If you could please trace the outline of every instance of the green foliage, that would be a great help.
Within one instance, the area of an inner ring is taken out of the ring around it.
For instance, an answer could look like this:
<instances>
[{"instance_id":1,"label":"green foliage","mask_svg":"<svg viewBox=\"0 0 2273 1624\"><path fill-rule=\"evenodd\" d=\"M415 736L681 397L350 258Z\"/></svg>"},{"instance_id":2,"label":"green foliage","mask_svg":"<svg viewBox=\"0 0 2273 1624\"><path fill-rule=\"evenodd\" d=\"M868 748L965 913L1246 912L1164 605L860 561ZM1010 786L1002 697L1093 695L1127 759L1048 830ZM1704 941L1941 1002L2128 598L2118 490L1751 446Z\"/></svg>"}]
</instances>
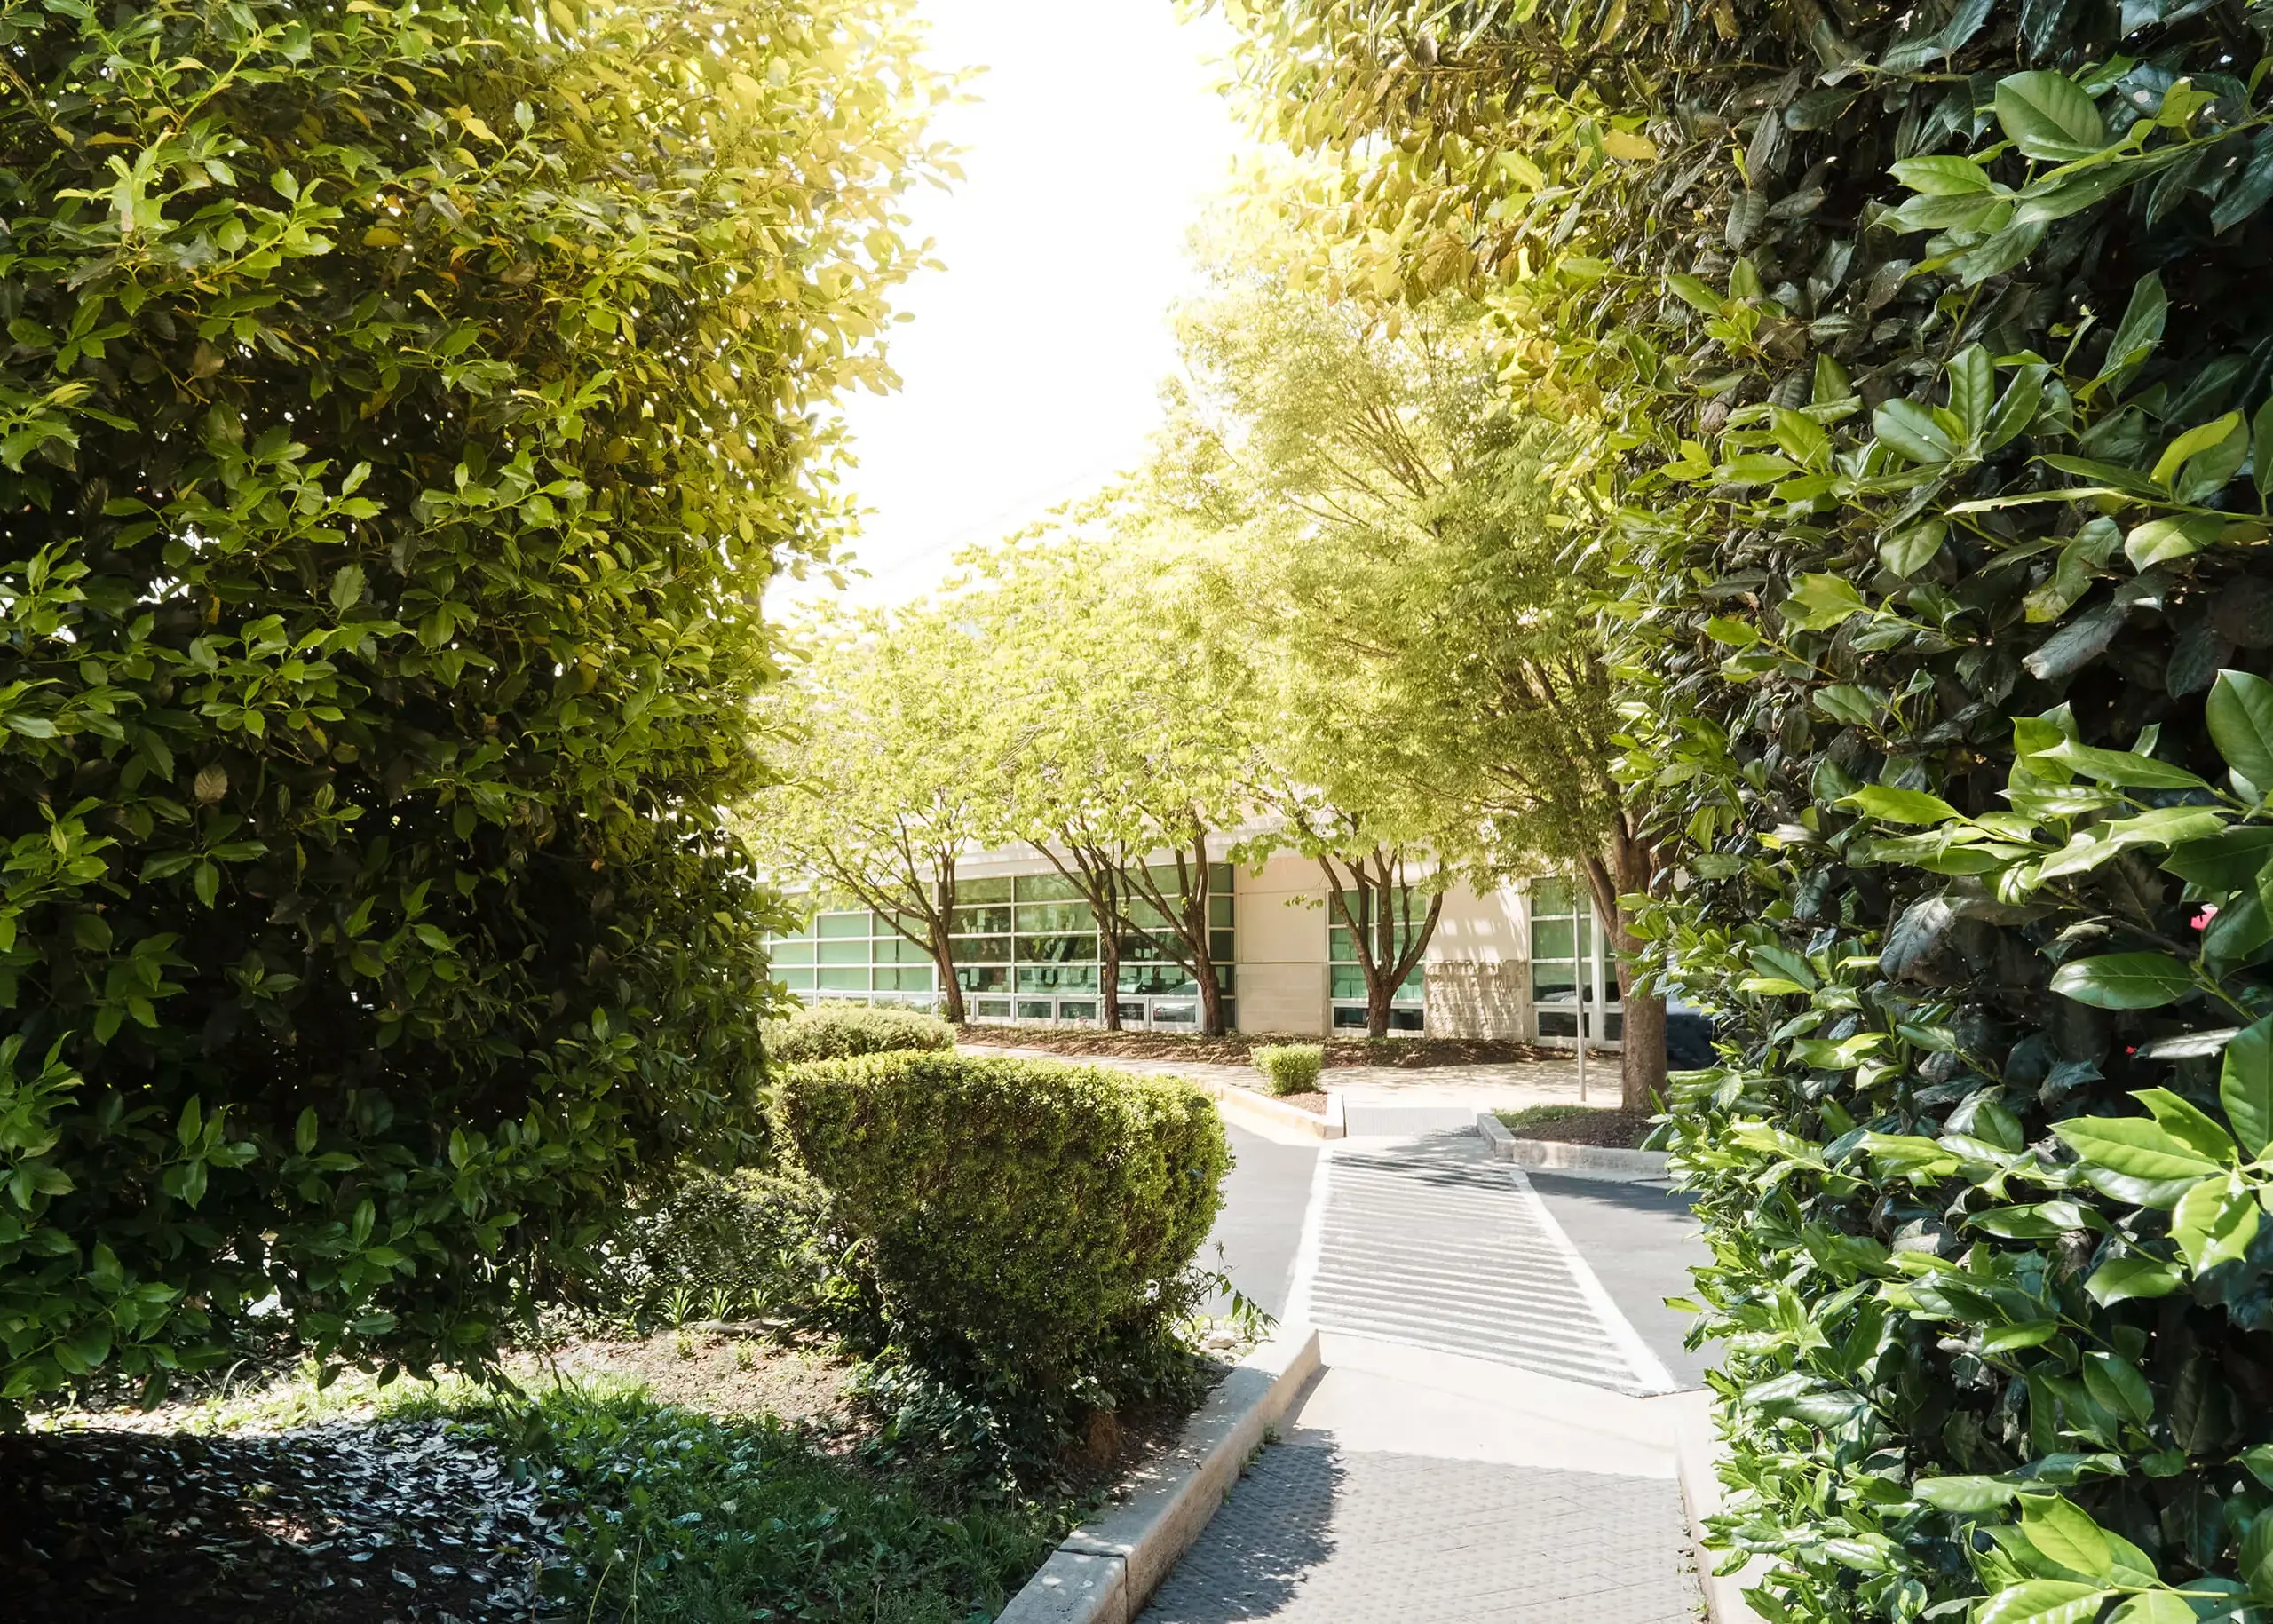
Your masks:
<instances>
[{"instance_id":1,"label":"green foliage","mask_svg":"<svg viewBox=\"0 0 2273 1624\"><path fill-rule=\"evenodd\" d=\"M717 809L755 781L745 716L772 667L758 598L775 567L828 553L831 393L888 377L870 341L915 252L893 230L929 92L890 0L727 0L717 4L248 4L113 9L0 0L0 801L8 844L0 887L0 1410L104 1371L150 1382L218 1358L247 1305L273 1293L320 1353L375 1361L479 1363L534 1283L569 1273L642 1168L728 1147L758 1084L764 900Z\"/></svg>"},{"instance_id":2,"label":"green foliage","mask_svg":"<svg viewBox=\"0 0 2273 1624\"><path fill-rule=\"evenodd\" d=\"M955 1029L939 1018L907 1010L826 1001L804 1010L790 1020L764 1029L766 1053L775 1064L783 1066L897 1050L952 1049Z\"/></svg>"},{"instance_id":3,"label":"green foliage","mask_svg":"<svg viewBox=\"0 0 2273 1624\"><path fill-rule=\"evenodd\" d=\"M1230 1152L1212 1101L1186 1081L1055 1063L907 1052L796 1066L782 1078L776 1104L780 1128L804 1165L829 1192L838 1222L865 1241L882 1301L885 1334L906 1361L950 1386L1060 1426L1081 1409L1108 1406L1160 1366L1174 1323L1194 1305L1190 1266L1215 1217Z\"/></svg>"},{"instance_id":4,"label":"green foliage","mask_svg":"<svg viewBox=\"0 0 2273 1624\"><path fill-rule=\"evenodd\" d=\"M2264 470L2273 459L2273 327L2261 293L2273 178L2261 9L2095 1L1798 9L1736 4L1487 12L1422 30L1401 7L1238 6L1291 135L1347 155L1318 217L1358 243L1332 266L1414 297L1451 283L1488 297L1509 332L1504 377L1527 399L1561 400L1594 445L1567 470L1570 520L1596 527L1622 578L1623 775L1648 793L1690 884L1647 923L1693 993L1718 1002L1727 1061L1675 1090L1675 1139L1715 1255L1699 1293L1729 1352L1719 1385L1733 1449L1726 1538L1772 1562L1761 1607L1771 1619L2182 1620L2273 1604L2273 1311L2256 1135L2268 978L2263 651L2273 646Z\"/></svg>"},{"instance_id":5,"label":"green foliage","mask_svg":"<svg viewBox=\"0 0 2273 1624\"><path fill-rule=\"evenodd\" d=\"M863 1618L904 1624L956 1624L994 1613L1038 1563L1069 1518L1063 1505L1014 1500L977 1504L902 1480L888 1481L783 1429L778 1422L721 1420L660 1403L643 1392L550 1387L528 1405L500 1401L471 1409L466 1424L495 1435L570 1510L565 1533L574 1565L543 1580L577 1618L723 1624L764 1617Z\"/></svg>"},{"instance_id":6,"label":"green foliage","mask_svg":"<svg viewBox=\"0 0 2273 1624\"><path fill-rule=\"evenodd\" d=\"M603 1266L578 1296L593 1315L637 1330L691 1317L737 1319L753 1315L834 1329L842 1299L850 1288L836 1264L841 1248L824 1189L795 1170L745 1168L726 1175L691 1168L659 1199L624 1217L602 1245Z\"/></svg>"},{"instance_id":7,"label":"green foliage","mask_svg":"<svg viewBox=\"0 0 2273 1624\"><path fill-rule=\"evenodd\" d=\"M1324 1050L1318 1044L1287 1044L1258 1047L1252 1050L1250 1059L1269 1081L1272 1094L1281 1096L1318 1089L1324 1067Z\"/></svg>"}]
</instances>

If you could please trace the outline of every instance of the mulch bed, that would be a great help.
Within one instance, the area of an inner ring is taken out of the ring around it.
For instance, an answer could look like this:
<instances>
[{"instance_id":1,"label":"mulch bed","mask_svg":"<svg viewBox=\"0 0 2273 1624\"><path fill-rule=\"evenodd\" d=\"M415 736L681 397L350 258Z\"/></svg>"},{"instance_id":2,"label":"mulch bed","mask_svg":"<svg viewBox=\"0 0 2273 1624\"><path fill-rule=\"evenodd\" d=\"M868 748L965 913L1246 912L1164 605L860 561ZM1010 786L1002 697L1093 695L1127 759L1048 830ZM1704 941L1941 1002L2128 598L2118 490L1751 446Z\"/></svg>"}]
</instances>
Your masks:
<instances>
[{"instance_id":1,"label":"mulch bed","mask_svg":"<svg viewBox=\"0 0 2273 1624\"><path fill-rule=\"evenodd\" d=\"M273 1434L214 1438L108 1430L0 1436L0 1580L12 1617L31 1621L170 1624L186 1620L249 1624L488 1624L546 1618L533 1586L537 1567L565 1562L557 1521L492 1446L445 1422L334 1422Z\"/></svg>"},{"instance_id":2,"label":"mulch bed","mask_svg":"<svg viewBox=\"0 0 2273 1624\"><path fill-rule=\"evenodd\" d=\"M1651 1129L1649 1113L1614 1109L1571 1106L1549 1106L1529 1112L1507 1112L1501 1114L1511 1132L1520 1138L1612 1148L1636 1148Z\"/></svg>"},{"instance_id":3,"label":"mulch bed","mask_svg":"<svg viewBox=\"0 0 2273 1624\"><path fill-rule=\"evenodd\" d=\"M1096 1055L1142 1059L1184 1060L1207 1064L1247 1065L1254 1048L1274 1044L1318 1042L1318 1039L1280 1034L1235 1034L1215 1039L1174 1034L999 1026L966 1026L958 1029L959 1042L1034 1048L1071 1056ZM1562 1051L1543 1050L1513 1040L1398 1037L1387 1039L1335 1038L1324 1041L1327 1067L1382 1066L1421 1068L1468 1064L1499 1064L1567 1058Z\"/></svg>"}]
</instances>

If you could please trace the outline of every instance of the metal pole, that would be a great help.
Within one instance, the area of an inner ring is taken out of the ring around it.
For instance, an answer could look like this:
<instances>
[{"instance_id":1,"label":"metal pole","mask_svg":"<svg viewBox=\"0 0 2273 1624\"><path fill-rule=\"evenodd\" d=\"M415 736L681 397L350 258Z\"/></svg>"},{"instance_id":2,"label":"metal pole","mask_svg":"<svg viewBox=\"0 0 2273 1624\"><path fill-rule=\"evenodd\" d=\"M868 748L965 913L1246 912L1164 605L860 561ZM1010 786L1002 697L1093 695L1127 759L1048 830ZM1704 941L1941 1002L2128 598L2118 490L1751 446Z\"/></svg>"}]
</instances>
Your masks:
<instances>
[{"instance_id":1,"label":"metal pole","mask_svg":"<svg viewBox=\"0 0 2273 1624\"><path fill-rule=\"evenodd\" d=\"M1579 1098L1582 1105L1588 1102L1587 964L1581 955L1582 939L1587 933L1581 930L1582 918L1578 904L1580 893L1574 885L1572 915L1573 934L1572 960L1577 1034ZM1583 919L1586 925L1592 924L1591 900L1588 897Z\"/></svg>"}]
</instances>

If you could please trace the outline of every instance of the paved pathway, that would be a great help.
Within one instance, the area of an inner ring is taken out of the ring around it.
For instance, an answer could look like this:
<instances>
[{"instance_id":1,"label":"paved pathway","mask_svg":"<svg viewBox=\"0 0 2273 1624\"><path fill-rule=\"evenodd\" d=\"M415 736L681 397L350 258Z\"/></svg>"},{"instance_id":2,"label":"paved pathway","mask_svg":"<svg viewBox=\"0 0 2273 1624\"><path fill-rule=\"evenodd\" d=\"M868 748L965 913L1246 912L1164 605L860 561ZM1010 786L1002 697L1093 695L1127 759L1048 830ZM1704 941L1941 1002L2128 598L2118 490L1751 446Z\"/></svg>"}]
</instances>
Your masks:
<instances>
[{"instance_id":1,"label":"paved pathway","mask_svg":"<svg viewBox=\"0 0 2273 1624\"><path fill-rule=\"evenodd\" d=\"M1232 1271L1272 1288L1291 1254L1287 1316L1320 1326L1326 1368L1298 1402L1283 1440L1261 1455L1144 1612L1145 1624L1223 1624L1256 1619L1295 1624L1691 1624L1700 1608L1674 1475L1671 1406L1694 1403L1694 1395L1650 1396L1696 1382L1697 1361L1679 1348L1680 1318L1653 1300L1683 1293L1698 1248L1680 1200L1646 1188L1531 1179L1486 1158L1474 1136L1443 1132L1335 1141L1307 1155L1310 1187L1299 1249L1282 1243L1291 1184L1305 1168L1302 1157L1233 1130L1242 1157L1218 1231Z\"/></svg>"}]
</instances>

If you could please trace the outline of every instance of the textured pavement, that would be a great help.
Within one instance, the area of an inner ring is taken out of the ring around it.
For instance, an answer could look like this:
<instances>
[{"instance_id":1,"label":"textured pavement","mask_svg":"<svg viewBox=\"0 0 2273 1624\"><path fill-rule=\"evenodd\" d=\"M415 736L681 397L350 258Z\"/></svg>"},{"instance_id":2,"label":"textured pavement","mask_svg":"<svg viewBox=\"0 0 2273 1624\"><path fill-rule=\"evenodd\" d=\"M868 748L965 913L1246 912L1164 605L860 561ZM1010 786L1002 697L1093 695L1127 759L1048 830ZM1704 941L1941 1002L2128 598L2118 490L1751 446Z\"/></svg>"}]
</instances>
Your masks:
<instances>
[{"instance_id":1,"label":"textured pavement","mask_svg":"<svg viewBox=\"0 0 2273 1624\"><path fill-rule=\"evenodd\" d=\"M1374 1452L1342 1452L1330 1441L1297 1438L1266 1452L1239 1483L1142 1617L1151 1624L1230 1624L1230 1620L1268 1620L1304 1624L1691 1624L1698 1593L1675 1558L1683 1522L1674 1482Z\"/></svg>"},{"instance_id":2,"label":"textured pavement","mask_svg":"<svg viewBox=\"0 0 2273 1624\"><path fill-rule=\"evenodd\" d=\"M1317 1157L1286 1317L1320 1326L1326 1368L1289 1414L1284 1440L1263 1450L1141 1615L1144 1624L1690 1624L1702 1612L1674 1469L1669 1398L1647 1397L1695 1382L1696 1360L1675 1353L1681 1319L1655 1300L1684 1293L1696 1245L1683 1204L1665 1192L1555 1188L1548 1198L1465 1131L1331 1142ZM1286 1159L1227 1188L1226 1234L1275 1279L1296 1161ZM1646 1319L1644 1337L1620 1304Z\"/></svg>"}]
</instances>

